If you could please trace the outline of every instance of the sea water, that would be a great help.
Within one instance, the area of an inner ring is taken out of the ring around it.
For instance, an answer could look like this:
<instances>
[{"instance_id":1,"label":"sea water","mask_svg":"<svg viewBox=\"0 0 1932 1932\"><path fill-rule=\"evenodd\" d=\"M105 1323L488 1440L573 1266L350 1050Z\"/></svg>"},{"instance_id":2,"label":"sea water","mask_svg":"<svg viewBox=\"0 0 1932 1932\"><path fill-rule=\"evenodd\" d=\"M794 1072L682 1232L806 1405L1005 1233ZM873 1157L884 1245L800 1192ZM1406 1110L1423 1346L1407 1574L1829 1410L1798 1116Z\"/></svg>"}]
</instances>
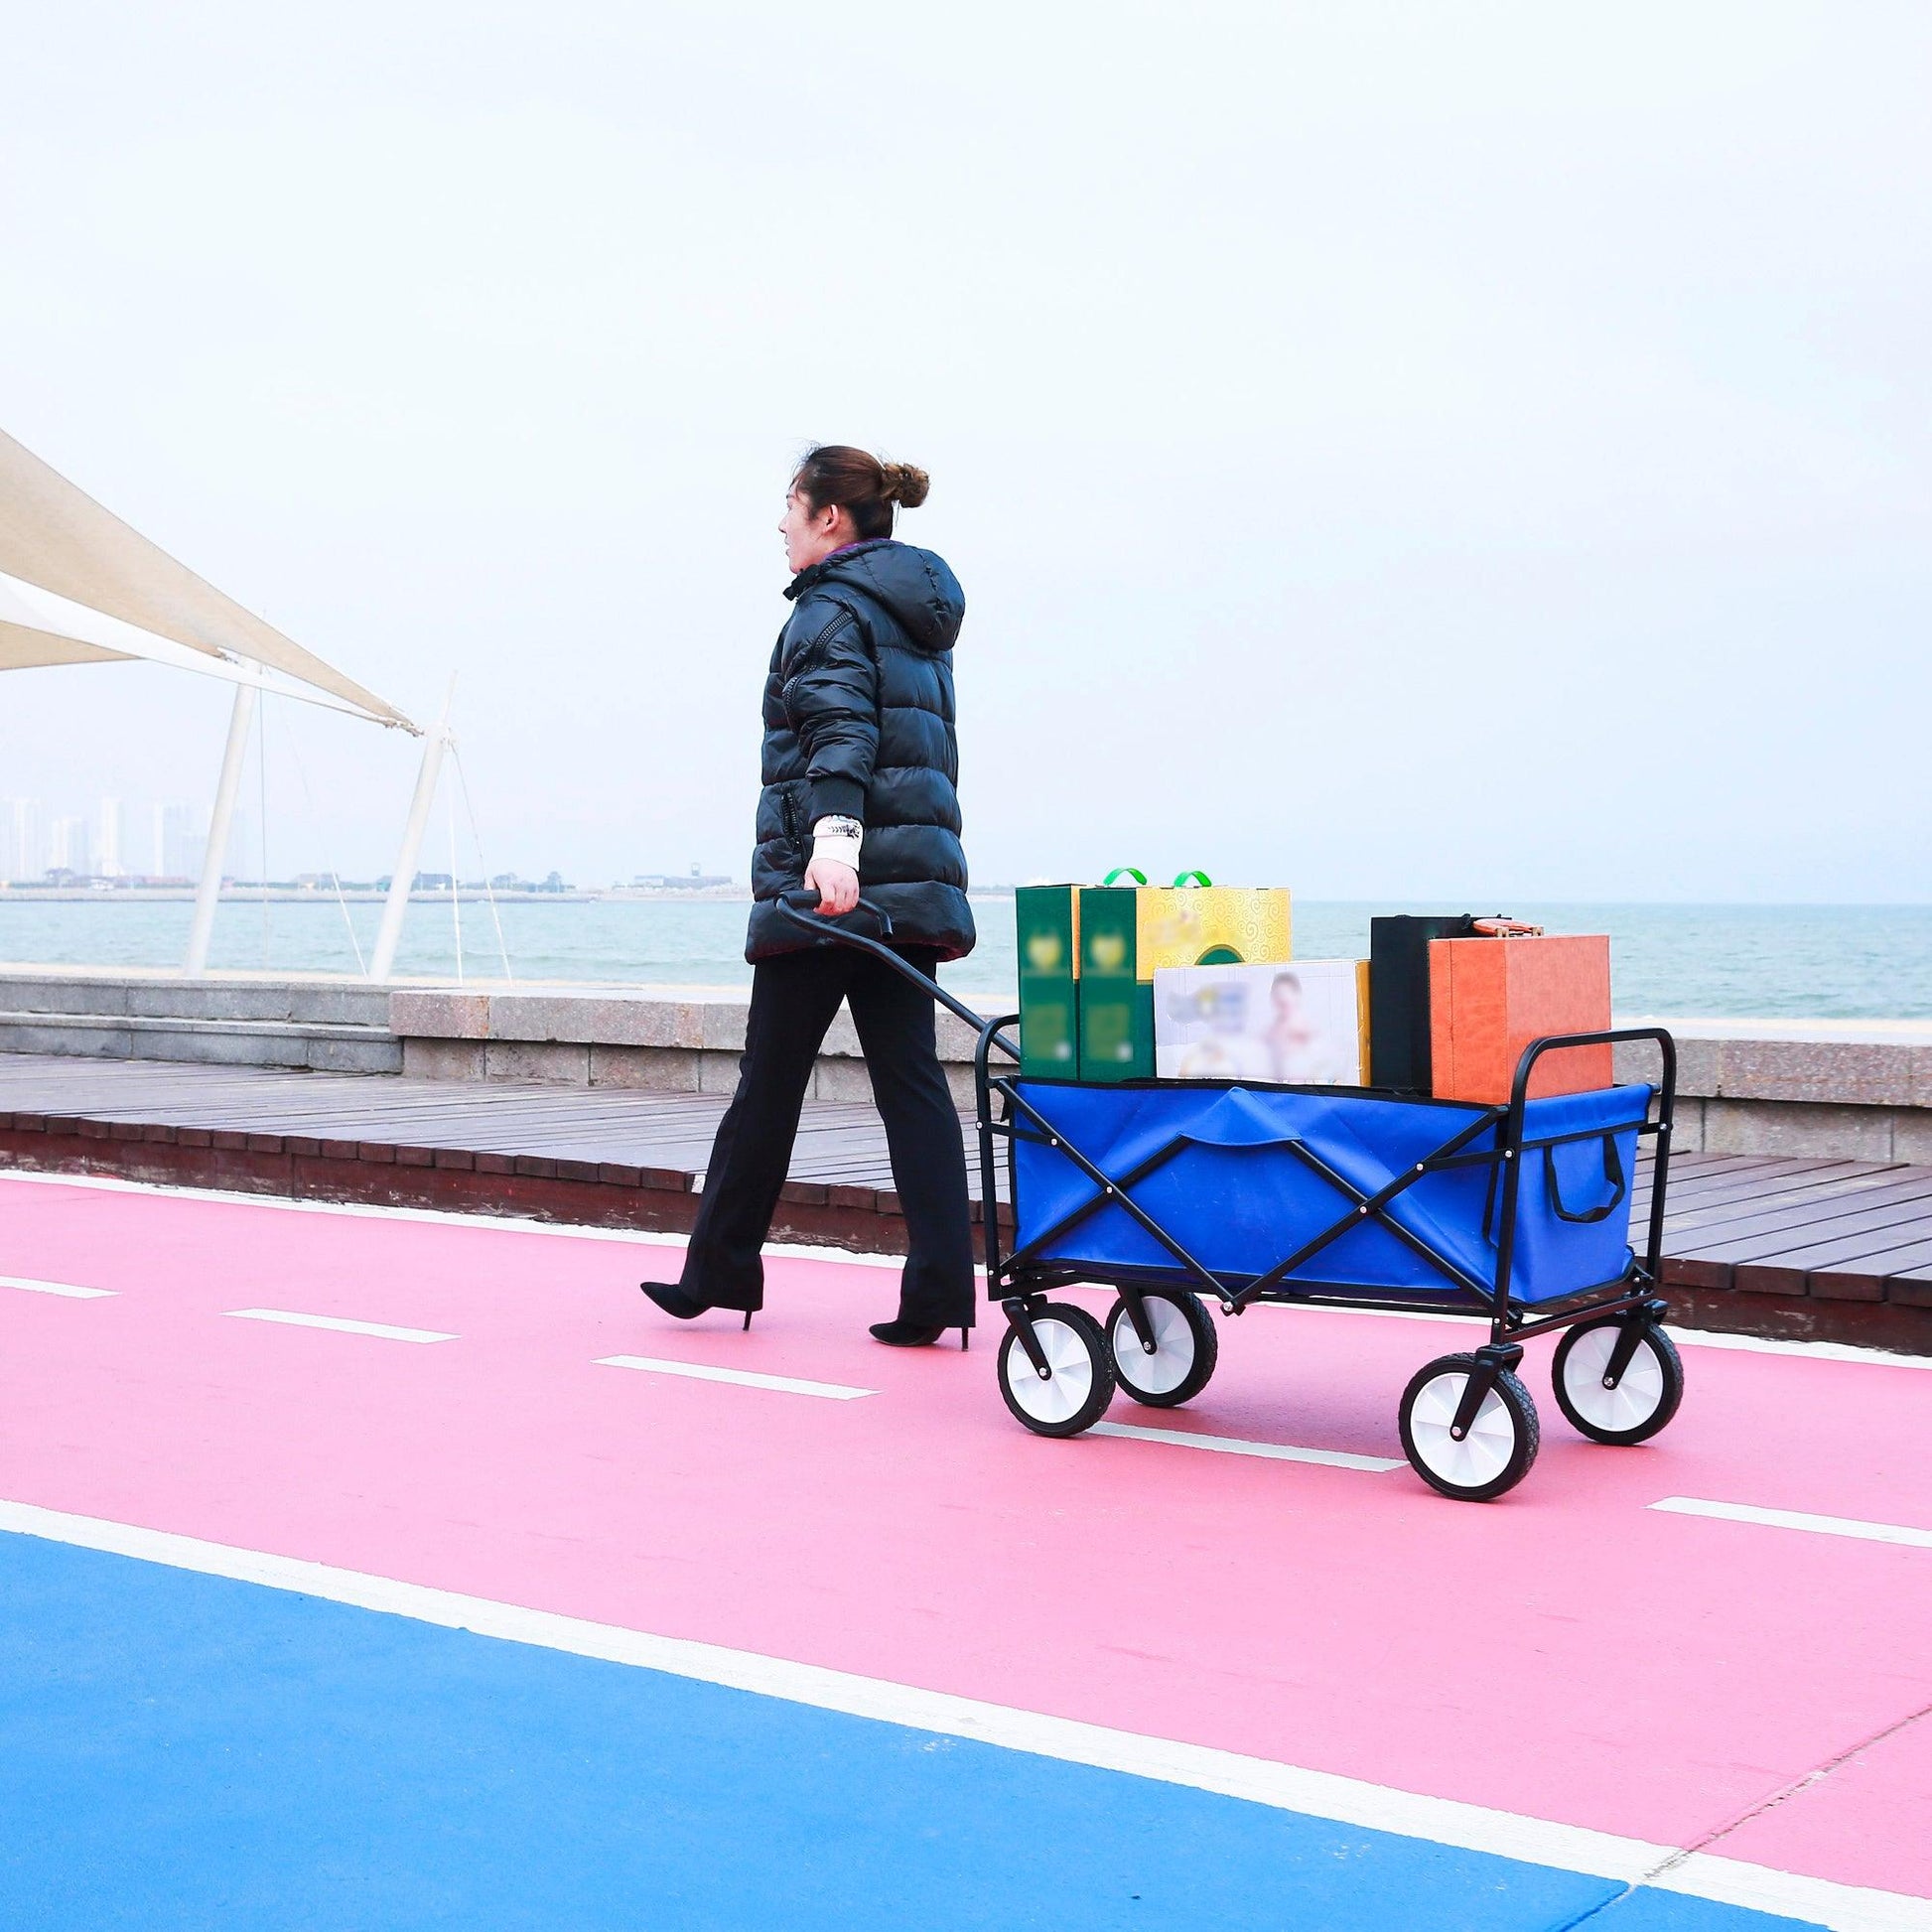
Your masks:
<instances>
[{"instance_id":1,"label":"sea water","mask_svg":"<svg viewBox=\"0 0 1932 1932\"><path fill-rule=\"evenodd\" d=\"M1815 1018L1932 1018L1932 905L1511 904L1502 909L1556 931L1611 934L1615 1005L1620 1015ZM743 986L751 977L742 952L749 905L743 901L566 900L541 904L524 899L499 905L501 943L487 903L465 901L461 911L463 975L472 979L510 976L523 980ZM9 900L0 893L0 962L167 968L185 953L192 907L187 902ZM320 896L315 902L224 902L217 917L211 961L216 970L355 972L372 949L381 906ZM1298 900L1294 907L1294 950L1303 958L1358 956L1366 950L1369 918L1377 912L1498 908ZM981 937L975 954L944 969L941 979L959 992L1011 991L1017 983L1011 897L992 893L973 899ZM418 901L411 906L396 967L400 974L450 979L458 973L455 915L450 903Z\"/></svg>"}]
</instances>

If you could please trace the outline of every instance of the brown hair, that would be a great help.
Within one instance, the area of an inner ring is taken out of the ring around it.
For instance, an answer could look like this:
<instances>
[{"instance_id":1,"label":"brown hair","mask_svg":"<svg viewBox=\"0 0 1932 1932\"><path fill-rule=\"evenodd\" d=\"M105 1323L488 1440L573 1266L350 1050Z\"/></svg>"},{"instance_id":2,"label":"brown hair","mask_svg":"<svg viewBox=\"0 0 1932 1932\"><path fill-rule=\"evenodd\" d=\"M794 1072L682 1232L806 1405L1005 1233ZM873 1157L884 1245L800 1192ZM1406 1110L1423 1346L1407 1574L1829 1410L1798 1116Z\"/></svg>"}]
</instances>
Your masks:
<instances>
[{"instance_id":1,"label":"brown hair","mask_svg":"<svg viewBox=\"0 0 1932 1932\"><path fill-rule=\"evenodd\" d=\"M915 508L928 497L929 480L925 472L907 464L886 463L853 446L817 445L808 451L793 474L792 485L816 510L844 506L850 513L860 540L888 537L894 532L895 505Z\"/></svg>"}]
</instances>

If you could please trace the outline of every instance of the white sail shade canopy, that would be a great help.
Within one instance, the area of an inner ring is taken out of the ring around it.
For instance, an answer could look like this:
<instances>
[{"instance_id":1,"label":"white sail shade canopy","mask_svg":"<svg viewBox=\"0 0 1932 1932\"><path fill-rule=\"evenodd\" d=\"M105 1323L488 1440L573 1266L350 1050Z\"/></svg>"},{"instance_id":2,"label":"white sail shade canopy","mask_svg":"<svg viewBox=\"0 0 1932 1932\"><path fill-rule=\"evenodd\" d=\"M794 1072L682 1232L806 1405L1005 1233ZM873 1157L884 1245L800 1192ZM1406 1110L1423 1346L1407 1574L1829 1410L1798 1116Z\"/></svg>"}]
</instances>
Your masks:
<instances>
[{"instance_id":1,"label":"white sail shade canopy","mask_svg":"<svg viewBox=\"0 0 1932 1932\"><path fill-rule=\"evenodd\" d=\"M261 692L276 693L422 736L403 714L222 594L101 506L13 439L0 432L0 670L135 660L160 663L223 679L236 687L185 964L191 976L206 972L248 736ZM450 740L446 720L428 738L397 879L391 890L370 974L385 979L391 971L440 758Z\"/></svg>"},{"instance_id":2,"label":"white sail shade canopy","mask_svg":"<svg viewBox=\"0 0 1932 1932\"><path fill-rule=\"evenodd\" d=\"M372 715L362 707L317 689L290 682L251 660L194 649L146 631L0 571L0 670L102 661L148 661L256 688L267 694L293 697L316 706L366 719Z\"/></svg>"},{"instance_id":3,"label":"white sail shade canopy","mask_svg":"<svg viewBox=\"0 0 1932 1932\"><path fill-rule=\"evenodd\" d=\"M0 432L0 670L133 658L169 663L269 690L288 688L255 672L258 665L309 688L288 695L327 694L333 708L413 732L417 729L403 714L222 594L105 509L13 439Z\"/></svg>"}]
</instances>

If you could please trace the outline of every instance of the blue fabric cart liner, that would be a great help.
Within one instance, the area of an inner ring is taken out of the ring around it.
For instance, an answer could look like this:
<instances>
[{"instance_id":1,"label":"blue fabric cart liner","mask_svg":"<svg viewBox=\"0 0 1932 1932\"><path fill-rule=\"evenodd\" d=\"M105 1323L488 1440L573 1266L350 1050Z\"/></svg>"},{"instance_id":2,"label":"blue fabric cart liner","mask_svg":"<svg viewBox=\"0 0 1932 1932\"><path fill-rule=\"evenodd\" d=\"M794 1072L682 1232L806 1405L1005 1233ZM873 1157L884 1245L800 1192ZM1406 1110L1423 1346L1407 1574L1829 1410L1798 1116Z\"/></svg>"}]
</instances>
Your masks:
<instances>
[{"instance_id":1,"label":"blue fabric cart liner","mask_svg":"<svg viewBox=\"0 0 1932 1932\"><path fill-rule=\"evenodd\" d=\"M1501 1127L1490 1108L1334 1092L1204 1086L1085 1086L1020 1080L1015 1088L1064 1140L1115 1182L1163 1154L1163 1163L1128 1190L1143 1212L1230 1287L1270 1272L1307 1242L1351 1215L1356 1222L1289 1275L1284 1285L1337 1285L1375 1296L1449 1297L1458 1291L1455 1269L1494 1289L1502 1187L1500 1160L1430 1172L1388 1201L1383 1211L1417 1246L1356 1209L1355 1199L1304 1158L1371 1196L1473 1127L1461 1154L1495 1152ZM1635 1084L1527 1102L1509 1295L1512 1302L1545 1302L1622 1278L1630 1264L1628 1203L1638 1140L1654 1089ZM1021 1115L1016 1140L1016 1250L1023 1250L1100 1196L1100 1190L1064 1152L1042 1141ZM1095 1270L1187 1274L1175 1257L1116 1202L1108 1202L1050 1241L1035 1259Z\"/></svg>"}]
</instances>

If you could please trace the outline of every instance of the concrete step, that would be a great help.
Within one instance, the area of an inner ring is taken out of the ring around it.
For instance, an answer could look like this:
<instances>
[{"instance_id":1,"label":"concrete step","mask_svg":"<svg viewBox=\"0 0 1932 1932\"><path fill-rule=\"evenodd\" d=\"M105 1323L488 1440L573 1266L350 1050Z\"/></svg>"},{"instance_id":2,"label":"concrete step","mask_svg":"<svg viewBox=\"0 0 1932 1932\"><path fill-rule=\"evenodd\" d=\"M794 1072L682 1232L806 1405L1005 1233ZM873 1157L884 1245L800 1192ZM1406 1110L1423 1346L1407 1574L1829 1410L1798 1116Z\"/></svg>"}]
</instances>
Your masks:
<instances>
[{"instance_id":1,"label":"concrete step","mask_svg":"<svg viewBox=\"0 0 1932 1932\"><path fill-rule=\"evenodd\" d=\"M268 1022L302 1026L358 1026L388 1031L390 988L345 977L244 975L209 975L194 978L155 969L77 969L14 966L0 968L0 1011L25 1014L214 1022Z\"/></svg>"},{"instance_id":2,"label":"concrete step","mask_svg":"<svg viewBox=\"0 0 1932 1932\"><path fill-rule=\"evenodd\" d=\"M316 1022L0 1010L0 1053L53 1054L97 1059L144 1059L234 1066L271 1067L353 1073L400 1073L403 1048L385 1026Z\"/></svg>"}]
</instances>

